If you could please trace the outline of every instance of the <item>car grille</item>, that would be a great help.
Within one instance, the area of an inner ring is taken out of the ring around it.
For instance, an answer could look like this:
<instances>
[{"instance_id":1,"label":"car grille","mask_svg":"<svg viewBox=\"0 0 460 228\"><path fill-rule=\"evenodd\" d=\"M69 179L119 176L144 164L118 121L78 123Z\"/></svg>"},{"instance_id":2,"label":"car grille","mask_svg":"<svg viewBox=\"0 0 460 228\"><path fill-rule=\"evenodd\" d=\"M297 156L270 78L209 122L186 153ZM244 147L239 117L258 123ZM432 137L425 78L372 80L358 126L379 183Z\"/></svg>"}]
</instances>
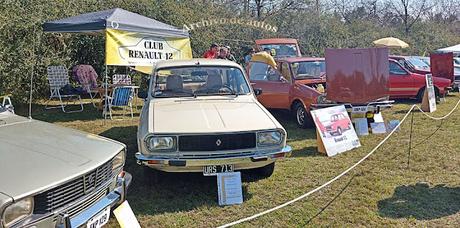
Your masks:
<instances>
[{"instance_id":1,"label":"car grille","mask_svg":"<svg viewBox=\"0 0 460 228\"><path fill-rule=\"evenodd\" d=\"M252 132L252 133L227 134L205 135L191 135L179 136L178 145L180 151L210 151L233 150L255 148L256 146L256 134Z\"/></svg>"},{"instance_id":2,"label":"car grille","mask_svg":"<svg viewBox=\"0 0 460 228\"><path fill-rule=\"evenodd\" d=\"M82 197L92 192L96 189L101 186L107 181L111 179L112 175L112 161L109 161L96 169L81 176L73 180L51 189L40 194L34 197L34 214L43 214L47 213L52 212L65 206L72 203ZM78 213L80 211L75 211L74 214Z\"/></svg>"}]
</instances>

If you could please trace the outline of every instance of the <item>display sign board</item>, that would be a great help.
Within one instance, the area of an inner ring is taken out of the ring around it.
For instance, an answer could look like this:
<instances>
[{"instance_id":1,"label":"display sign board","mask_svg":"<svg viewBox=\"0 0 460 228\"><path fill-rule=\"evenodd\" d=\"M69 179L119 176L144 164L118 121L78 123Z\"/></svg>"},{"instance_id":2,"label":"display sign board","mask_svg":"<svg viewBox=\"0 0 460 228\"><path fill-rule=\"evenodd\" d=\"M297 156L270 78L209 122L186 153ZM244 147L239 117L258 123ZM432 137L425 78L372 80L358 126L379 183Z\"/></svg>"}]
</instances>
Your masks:
<instances>
[{"instance_id":1,"label":"display sign board","mask_svg":"<svg viewBox=\"0 0 460 228\"><path fill-rule=\"evenodd\" d=\"M345 106L341 105L342 106L337 106L314 110L311 113L317 129L318 152L326 152L329 157L361 146L360 142L354 129L346 110Z\"/></svg>"},{"instance_id":2,"label":"display sign board","mask_svg":"<svg viewBox=\"0 0 460 228\"><path fill-rule=\"evenodd\" d=\"M326 49L325 57L327 77L326 76L327 99L332 101L346 103L359 104L363 104L389 95L388 83L389 77L389 73L388 48L354 48L352 49Z\"/></svg>"},{"instance_id":3,"label":"display sign board","mask_svg":"<svg viewBox=\"0 0 460 228\"><path fill-rule=\"evenodd\" d=\"M188 59L192 58L192 53L189 38L178 38L156 37L151 36L138 33L111 29L106 29L106 65L131 66L152 66L157 62L162 60L183 59Z\"/></svg>"},{"instance_id":4,"label":"display sign board","mask_svg":"<svg viewBox=\"0 0 460 228\"><path fill-rule=\"evenodd\" d=\"M357 135L362 136L367 135L369 134L368 123L367 118L356 118L352 120L355 124L356 130Z\"/></svg>"},{"instance_id":5,"label":"display sign board","mask_svg":"<svg viewBox=\"0 0 460 228\"><path fill-rule=\"evenodd\" d=\"M400 129L400 127L398 126L400 123L400 121L398 120L390 120L387 125L387 130L390 132L397 127L398 128L394 131L399 131Z\"/></svg>"},{"instance_id":6,"label":"display sign board","mask_svg":"<svg viewBox=\"0 0 460 228\"><path fill-rule=\"evenodd\" d=\"M241 204L243 201L242 187L241 178L241 172L228 172L224 173L217 173L218 197L218 201L219 205L226 205Z\"/></svg>"},{"instance_id":7,"label":"display sign board","mask_svg":"<svg viewBox=\"0 0 460 228\"><path fill-rule=\"evenodd\" d=\"M432 75L430 74L426 74L426 84L424 93L422 101L421 109L426 112L432 112L436 111L437 107L436 106L436 95L434 89Z\"/></svg>"},{"instance_id":8,"label":"display sign board","mask_svg":"<svg viewBox=\"0 0 460 228\"><path fill-rule=\"evenodd\" d=\"M386 132L386 126L384 122L375 122L370 124L371 126L372 134L385 134Z\"/></svg>"},{"instance_id":9,"label":"display sign board","mask_svg":"<svg viewBox=\"0 0 460 228\"><path fill-rule=\"evenodd\" d=\"M116 218L119 223L121 228L141 228L141 227L136 218L128 202L129 201L124 201L123 203L116 208L113 212Z\"/></svg>"}]
</instances>

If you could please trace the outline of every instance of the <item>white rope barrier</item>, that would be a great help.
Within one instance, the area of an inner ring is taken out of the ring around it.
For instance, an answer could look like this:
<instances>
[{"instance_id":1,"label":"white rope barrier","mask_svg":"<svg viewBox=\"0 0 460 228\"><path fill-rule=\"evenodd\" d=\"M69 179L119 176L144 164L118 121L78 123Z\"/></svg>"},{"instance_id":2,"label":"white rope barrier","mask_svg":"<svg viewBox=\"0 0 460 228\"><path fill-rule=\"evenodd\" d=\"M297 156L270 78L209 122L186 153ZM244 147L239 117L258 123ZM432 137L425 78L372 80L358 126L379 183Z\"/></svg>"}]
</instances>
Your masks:
<instances>
[{"instance_id":1,"label":"white rope barrier","mask_svg":"<svg viewBox=\"0 0 460 228\"><path fill-rule=\"evenodd\" d=\"M222 225L217 228L224 228L229 227L245 222L249 221L264 215L280 209L285 207L307 197L312 194L326 187L342 177L352 170L360 164L370 156L387 141L406 119L412 111L416 108L420 110L423 114L432 119L436 120L440 120L444 119L448 117L456 110L460 103L460 98L459 100L452 110L446 115L442 117L434 117L426 113L417 105L412 105L408 112L404 116L396 127L376 146L365 156L349 168L330 180L322 185L294 199L272 208L256 214L233 222L223 225Z\"/></svg>"}]
</instances>

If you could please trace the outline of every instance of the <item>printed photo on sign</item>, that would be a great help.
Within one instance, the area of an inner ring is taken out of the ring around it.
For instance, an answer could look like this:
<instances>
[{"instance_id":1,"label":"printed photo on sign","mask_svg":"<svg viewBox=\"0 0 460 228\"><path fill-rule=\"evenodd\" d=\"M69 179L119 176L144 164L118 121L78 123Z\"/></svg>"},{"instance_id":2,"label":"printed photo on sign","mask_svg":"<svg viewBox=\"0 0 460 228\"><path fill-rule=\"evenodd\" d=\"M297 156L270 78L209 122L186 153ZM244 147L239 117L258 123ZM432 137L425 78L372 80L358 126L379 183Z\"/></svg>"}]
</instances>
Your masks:
<instances>
[{"instance_id":1,"label":"printed photo on sign","mask_svg":"<svg viewBox=\"0 0 460 228\"><path fill-rule=\"evenodd\" d=\"M324 145L326 152L328 156L332 156L352 149L361 146L358 138L351 121L344 106L342 104L341 106L337 106L326 108L311 111L311 113L321 140Z\"/></svg>"}]
</instances>

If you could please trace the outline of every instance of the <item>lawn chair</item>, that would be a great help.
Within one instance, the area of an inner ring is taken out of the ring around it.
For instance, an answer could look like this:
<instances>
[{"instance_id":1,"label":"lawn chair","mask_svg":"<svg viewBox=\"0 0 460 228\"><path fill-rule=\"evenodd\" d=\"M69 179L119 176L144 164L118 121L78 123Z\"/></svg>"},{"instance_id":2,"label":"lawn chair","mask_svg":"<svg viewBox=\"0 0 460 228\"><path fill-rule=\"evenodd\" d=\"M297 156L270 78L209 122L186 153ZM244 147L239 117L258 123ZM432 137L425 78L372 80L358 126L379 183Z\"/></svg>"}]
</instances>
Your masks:
<instances>
[{"instance_id":1,"label":"lawn chair","mask_svg":"<svg viewBox=\"0 0 460 228\"><path fill-rule=\"evenodd\" d=\"M131 118L133 118L133 111L132 104L134 92L133 88L129 86L118 86L120 87L116 87L113 89L112 96L107 96L109 114L111 119L113 119L112 115L112 111L113 107L122 107L125 112L127 108L129 108L131 113ZM105 111L104 115L105 117L106 113Z\"/></svg>"},{"instance_id":2,"label":"lawn chair","mask_svg":"<svg viewBox=\"0 0 460 228\"><path fill-rule=\"evenodd\" d=\"M45 109L61 108L64 113L80 112L84 109L82 101L80 95L72 92L66 93L62 95L60 90L67 86L70 86L68 71L65 66L49 66L47 69L47 76L50 87L50 96L48 100L45 105ZM80 110L68 111L64 108L69 104L70 99L71 100L75 101L72 103L76 104L77 99L80 105ZM59 100L58 106L48 106L48 103L53 99ZM66 103L63 102L64 99L67 99Z\"/></svg>"},{"instance_id":3,"label":"lawn chair","mask_svg":"<svg viewBox=\"0 0 460 228\"><path fill-rule=\"evenodd\" d=\"M117 85L132 85L131 76L123 74L114 74L112 77L112 84Z\"/></svg>"},{"instance_id":4,"label":"lawn chair","mask_svg":"<svg viewBox=\"0 0 460 228\"><path fill-rule=\"evenodd\" d=\"M98 89L97 80L98 76L94 69L91 65L76 65L73 69L73 74L75 81L77 81L82 87L84 92L88 94L94 107L97 107L95 101L96 95L100 94Z\"/></svg>"}]
</instances>

